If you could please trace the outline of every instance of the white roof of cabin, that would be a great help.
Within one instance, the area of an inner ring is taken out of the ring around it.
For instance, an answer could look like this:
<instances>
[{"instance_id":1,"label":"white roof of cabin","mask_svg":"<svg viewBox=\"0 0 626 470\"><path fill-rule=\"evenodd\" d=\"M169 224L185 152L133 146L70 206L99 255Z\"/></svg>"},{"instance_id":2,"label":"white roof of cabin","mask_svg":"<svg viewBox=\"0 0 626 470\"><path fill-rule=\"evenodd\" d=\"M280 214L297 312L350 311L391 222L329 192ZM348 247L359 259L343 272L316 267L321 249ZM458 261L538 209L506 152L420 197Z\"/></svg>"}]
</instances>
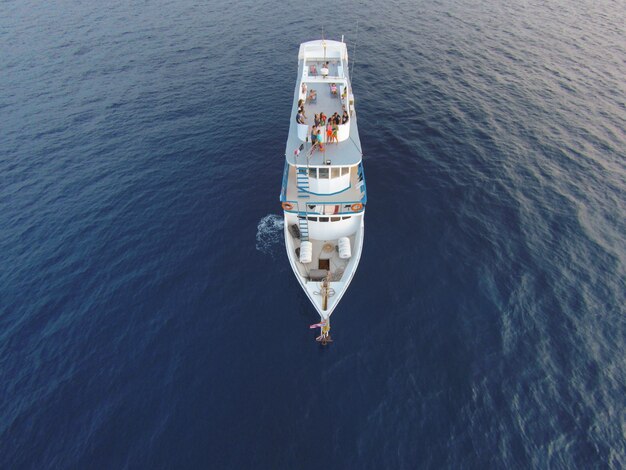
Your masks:
<instances>
[{"instance_id":1,"label":"white roof of cabin","mask_svg":"<svg viewBox=\"0 0 626 470\"><path fill-rule=\"evenodd\" d=\"M316 40L303 43L300 46L298 58L299 60L312 58L317 59L323 58L332 59L342 59L347 62L347 49L346 44L339 41L329 40Z\"/></svg>"}]
</instances>

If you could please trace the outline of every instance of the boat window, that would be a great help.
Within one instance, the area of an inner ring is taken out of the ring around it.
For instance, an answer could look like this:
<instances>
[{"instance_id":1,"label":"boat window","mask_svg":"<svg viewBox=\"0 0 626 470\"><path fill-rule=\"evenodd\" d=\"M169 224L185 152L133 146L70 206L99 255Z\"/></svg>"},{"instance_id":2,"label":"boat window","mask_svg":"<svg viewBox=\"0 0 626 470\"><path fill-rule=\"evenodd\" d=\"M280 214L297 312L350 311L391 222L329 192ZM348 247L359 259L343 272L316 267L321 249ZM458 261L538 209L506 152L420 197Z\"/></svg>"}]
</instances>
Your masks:
<instances>
[{"instance_id":1,"label":"boat window","mask_svg":"<svg viewBox=\"0 0 626 470\"><path fill-rule=\"evenodd\" d=\"M328 222L328 219L330 218L326 217L320 217L319 220L321 222Z\"/></svg>"},{"instance_id":2,"label":"boat window","mask_svg":"<svg viewBox=\"0 0 626 470\"><path fill-rule=\"evenodd\" d=\"M350 216L345 216L341 218L344 220L349 219L352 217Z\"/></svg>"},{"instance_id":3,"label":"boat window","mask_svg":"<svg viewBox=\"0 0 626 470\"><path fill-rule=\"evenodd\" d=\"M312 178L317 178L317 168L309 168L309 177Z\"/></svg>"},{"instance_id":4,"label":"boat window","mask_svg":"<svg viewBox=\"0 0 626 470\"><path fill-rule=\"evenodd\" d=\"M329 177L329 169L327 168L319 168L319 178L322 179L328 179Z\"/></svg>"},{"instance_id":5,"label":"boat window","mask_svg":"<svg viewBox=\"0 0 626 470\"><path fill-rule=\"evenodd\" d=\"M338 178L340 175L340 168L338 167L334 167L336 168L331 168L331 178Z\"/></svg>"},{"instance_id":6,"label":"boat window","mask_svg":"<svg viewBox=\"0 0 626 470\"><path fill-rule=\"evenodd\" d=\"M341 217L331 217L331 222L333 222L340 221L341 219Z\"/></svg>"},{"instance_id":7,"label":"boat window","mask_svg":"<svg viewBox=\"0 0 626 470\"><path fill-rule=\"evenodd\" d=\"M341 174L342 176L348 174L350 169L348 168L350 167L342 167L341 170Z\"/></svg>"},{"instance_id":8,"label":"boat window","mask_svg":"<svg viewBox=\"0 0 626 470\"><path fill-rule=\"evenodd\" d=\"M308 217L309 222L310 221L314 221L315 222L319 219L316 217Z\"/></svg>"}]
</instances>

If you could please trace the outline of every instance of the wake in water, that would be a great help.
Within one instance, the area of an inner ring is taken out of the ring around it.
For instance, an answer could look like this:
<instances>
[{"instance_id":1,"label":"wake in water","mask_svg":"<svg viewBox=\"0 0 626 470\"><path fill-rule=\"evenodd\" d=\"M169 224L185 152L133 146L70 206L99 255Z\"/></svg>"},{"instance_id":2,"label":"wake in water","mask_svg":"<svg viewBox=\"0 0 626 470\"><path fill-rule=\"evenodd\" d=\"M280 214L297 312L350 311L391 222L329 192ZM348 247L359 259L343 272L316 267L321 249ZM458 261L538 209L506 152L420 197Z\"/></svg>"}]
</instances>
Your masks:
<instances>
[{"instance_id":1,"label":"wake in water","mask_svg":"<svg viewBox=\"0 0 626 470\"><path fill-rule=\"evenodd\" d=\"M273 214L268 214L260 220L257 227L256 240L256 249L265 254L269 254L273 256L274 247L283 243L283 234L284 222L283 217Z\"/></svg>"}]
</instances>

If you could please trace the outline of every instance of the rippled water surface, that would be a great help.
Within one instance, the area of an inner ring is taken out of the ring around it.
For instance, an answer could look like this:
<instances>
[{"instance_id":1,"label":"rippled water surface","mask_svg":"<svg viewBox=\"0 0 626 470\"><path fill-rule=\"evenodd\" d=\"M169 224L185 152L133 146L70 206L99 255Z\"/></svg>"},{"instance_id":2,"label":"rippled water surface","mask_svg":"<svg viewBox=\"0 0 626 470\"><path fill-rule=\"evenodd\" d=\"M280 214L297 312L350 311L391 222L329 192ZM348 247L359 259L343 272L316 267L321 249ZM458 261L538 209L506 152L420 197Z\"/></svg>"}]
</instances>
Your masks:
<instances>
[{"instance_id":1,"label":"rippled water surface","mask_svg":"<svg viewBox=\"0 0 626 470\"><path fill-rule=\"evenodd\" d=\"M50 2L2 1L0 7L0 468L390 468L623 468L626 464L626 223L626 10L622 1L480 2L461 0L336 3L314 8L309 3L246 1L229 4L181 0ZM327 38L346 36L355 63L353 80L368 186L365 247L359 270L333 317L334 344L323 350L313 341L315 313L291 272L281 239L279 193L300 42L320 37L323 28Z\"/></svg>"}]
</instances>

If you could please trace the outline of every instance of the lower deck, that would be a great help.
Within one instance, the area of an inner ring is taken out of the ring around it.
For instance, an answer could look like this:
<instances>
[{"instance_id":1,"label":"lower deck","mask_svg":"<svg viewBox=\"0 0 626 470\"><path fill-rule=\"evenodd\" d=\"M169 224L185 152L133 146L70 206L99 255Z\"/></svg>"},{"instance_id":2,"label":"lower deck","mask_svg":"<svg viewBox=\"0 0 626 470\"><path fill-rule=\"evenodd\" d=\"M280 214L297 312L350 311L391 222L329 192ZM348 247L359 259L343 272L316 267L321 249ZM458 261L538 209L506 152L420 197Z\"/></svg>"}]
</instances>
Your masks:
<instances>
[{"instance_id":1,"label":"lower deck","mask_svg":"<svg viewBox=\"0 0 626 470\"><path fill-rule=\"evenodd\" d=\"M303 264L298 261L296 262L300 275L310 280L315 280L325 276L326 272L330 273L330 279L335 282L341 281L349 261L349 259L340 259L338 249L337 240L319 240L309 239L313 246L313 255L311 263ZM293 247L295 259L298 260L301 240L294 237L293 242ZM354 246L355 240L355 235L348 237L352 246Z\"/></svg>"},{"instance_id":2,"label":"lower deck","mask_svg":"<svg viewBox=\"0 0 626 470\"><path fill-rule=\"evenodd\" d=\"M363 246L364 226L364 213L360 213L335 222L310 222L308 231L310 235L306 235L307 228L303 218L285 211L285 221L284 232L286 249L291 266L305 292L315 307L323 320L329 318L349 286L358 266ZM303 239L311 243L311 250L310 257L305 254L306 261L301 263L300 252L303 248L308 251L308 246L303 247ZM346 245L344 237L348 238L349 249ZM312 225L317 226L315 231Z\"/></svg>"}]
</instances>

